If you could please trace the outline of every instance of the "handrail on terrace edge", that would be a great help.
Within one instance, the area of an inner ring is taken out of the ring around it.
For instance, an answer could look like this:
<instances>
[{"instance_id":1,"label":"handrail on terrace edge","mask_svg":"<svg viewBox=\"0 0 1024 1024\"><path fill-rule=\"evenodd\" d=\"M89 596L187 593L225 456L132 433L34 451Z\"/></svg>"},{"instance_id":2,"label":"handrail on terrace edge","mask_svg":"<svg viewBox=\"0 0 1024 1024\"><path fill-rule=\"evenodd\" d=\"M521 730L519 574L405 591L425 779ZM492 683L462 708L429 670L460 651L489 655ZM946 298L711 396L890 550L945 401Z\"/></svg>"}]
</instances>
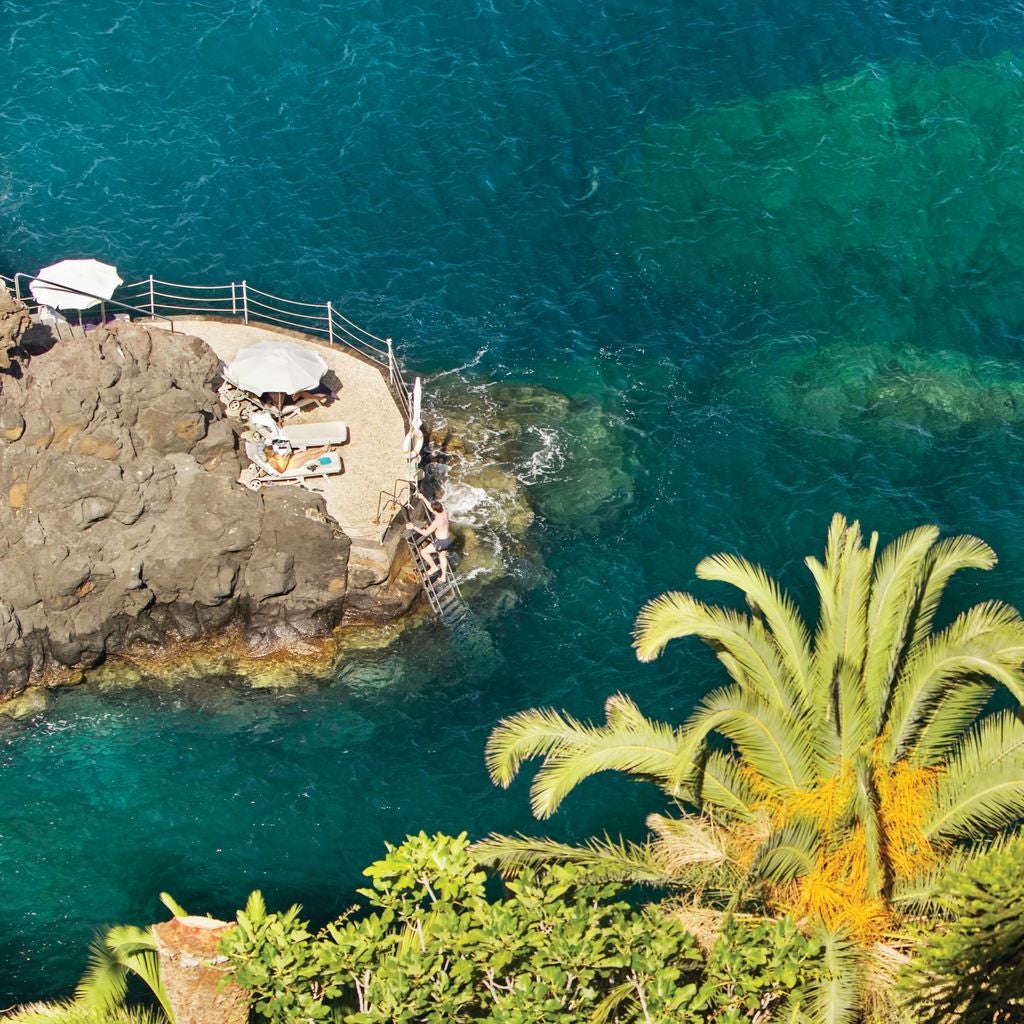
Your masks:
<instances>
[{"instance_id":1,"label":"handrail on terrace edge","mask_svg":"<svg viewBox=\"0 0 1024 1024\"><path fill-rule=\"evenodd\" d=\"M412 427L412 393L394 353L392 339L379 337L360 327L339 312L330 301L320 304L292 300L253 288L245 280L224 285L191 285L163 281L151 275L144 279L119 286L114 293L124 298L105 298L77 289L68 289L120 308L169 322L173 332L175 316L210 314L228 318L237 317L247 324L252 320L281 326L304 333L324 336L330 345L339 344L387 370L389 383L401 399L408 424ZM39 306L28 289L22 294L21 279L36 280L36 276L17 271L11 278L0 273L0 281L13 291L16 297L30 306ZM161 289L185 289L189 294Z\"/></svg>"}]
</instances>

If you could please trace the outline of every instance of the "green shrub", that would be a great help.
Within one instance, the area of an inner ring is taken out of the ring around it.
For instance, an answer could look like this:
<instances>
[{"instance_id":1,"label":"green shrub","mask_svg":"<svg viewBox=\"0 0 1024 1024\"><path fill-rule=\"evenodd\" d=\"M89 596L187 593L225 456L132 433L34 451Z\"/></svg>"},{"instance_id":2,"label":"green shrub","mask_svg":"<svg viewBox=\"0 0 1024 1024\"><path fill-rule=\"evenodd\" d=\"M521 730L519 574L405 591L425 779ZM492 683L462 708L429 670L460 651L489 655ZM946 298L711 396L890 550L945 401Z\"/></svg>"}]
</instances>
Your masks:
<instances>
[{"instance_id":1,"label":"green shrub","mask_svg":"<svg viewBox=\"0 0 1024 1024\"><path fill-rule=\"evenodd\" d=\"M250 990L258 1018L278 1024L335 1020L351 1023L488 1021L494 1024L575 1024L579 1022L716 1022L766 1021L777 1007L799 1008L804 983L818 979L817 943L801 936L791 922L737 922L727 927L708 954L670 915L624 903L619 883L594 883L575 865L553 865L508 881L500 899L487 898L486 877L469 854L467 838L420 834L408 839L366 870L372 886L359 891L368 901L314 935L300 918L298 906L282 914L268 913L259 892L252 895L235 928L220 941L237 983Z\"/></svg>"}]
</instances>

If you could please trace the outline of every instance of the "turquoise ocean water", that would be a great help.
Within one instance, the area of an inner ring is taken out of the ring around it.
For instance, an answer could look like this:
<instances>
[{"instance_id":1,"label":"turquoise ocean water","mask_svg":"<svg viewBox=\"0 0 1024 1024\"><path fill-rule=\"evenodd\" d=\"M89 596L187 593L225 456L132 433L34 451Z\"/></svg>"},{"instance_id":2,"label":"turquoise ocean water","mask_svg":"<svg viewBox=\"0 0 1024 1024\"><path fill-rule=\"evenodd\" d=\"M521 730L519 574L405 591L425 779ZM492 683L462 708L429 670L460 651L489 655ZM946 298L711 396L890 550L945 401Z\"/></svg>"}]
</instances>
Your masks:
<instances>
[{"instance_id":1,"label":"turquoise ocean water","mask_svg":"<svg viewBox=\"0 0 1024 1024\"><path fill-rule=\"evenodd\" d=\"M287 297L334 301L359 323L398 339L409 367L426 375L432 407L479 420L524 386L560 393L532 404L528 426L495 453L523 482L538 513L525 547L502 547L508 579L477 598L497 656L461 657L434 628L407 632L389 649L351 656L332 682L275 694L223 680L61 693L39 717L0 728L0 1003L68 992L93 931L104 923L156 920L161 888L198 913L228 914L257 886L275 906L298 900L319 920L349 905L362 867L409 830L531 830L525 780L503 793L488 783L481 755L497 718L541 702L593 717L611 692L627 689L649 713L679 720L720 676L700 644L681 644L655 666L638 666L628 649L629 630L641 602L668 587L690 588L699 557L722 549L745 552L809 599L803 555L820 550L830 515L839 510L888 536L924 521L985 537L1002 557L994 573L960 581L953 600L1024 599L1023 487L1018 469L1024 420L1024 16L1018 3L771 0L625 2L204 0L0 0L0 271L29 270L66 256L94 256L116 263L126 275L202 283L243 279ZM586 784L543 830L565 839L641 827L656 792L603 778Z\"/></svg>"}]
</instances>

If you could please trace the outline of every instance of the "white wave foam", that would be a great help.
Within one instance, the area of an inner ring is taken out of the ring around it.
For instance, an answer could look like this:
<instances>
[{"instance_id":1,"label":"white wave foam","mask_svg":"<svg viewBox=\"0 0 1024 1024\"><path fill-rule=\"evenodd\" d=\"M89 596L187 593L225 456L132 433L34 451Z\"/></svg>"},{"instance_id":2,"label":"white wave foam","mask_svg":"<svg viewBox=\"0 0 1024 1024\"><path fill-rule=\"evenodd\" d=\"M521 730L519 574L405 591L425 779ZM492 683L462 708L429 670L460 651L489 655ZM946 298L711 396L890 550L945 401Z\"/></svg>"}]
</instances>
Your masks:
<instances>
[{"instance_id":1,"label":"white wave foam","mask_svg":"<svg viewBox=\"0 0 1024 1024\"><path fill-rule=\"evenodd\" d=\"M557 474L565 465L565 454L559 443L560 439L558 432L553 428L530 426L527 432L540 439L541 447L523 463L516 467L515 474L519 481L528 485L536 484Z\"/></svg>"}]
</instances>

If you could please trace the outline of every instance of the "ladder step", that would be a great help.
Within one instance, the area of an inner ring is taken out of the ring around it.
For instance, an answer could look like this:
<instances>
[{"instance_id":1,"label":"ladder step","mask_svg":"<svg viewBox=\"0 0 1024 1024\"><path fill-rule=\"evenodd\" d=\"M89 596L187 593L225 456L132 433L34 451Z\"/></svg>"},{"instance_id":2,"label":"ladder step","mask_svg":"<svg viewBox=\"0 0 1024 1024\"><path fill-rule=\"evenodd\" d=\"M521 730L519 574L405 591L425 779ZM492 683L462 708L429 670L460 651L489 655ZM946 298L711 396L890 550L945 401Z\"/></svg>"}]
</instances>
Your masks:
<instances>
[{"instance_id":1,"label":"ladder step","mask_svg":"<svg viewBox=\"0 0 1024 1024\"><path fill-rule=\"evenodd\" d=\"M418 576L432 608L441 619L446 627L456 630L466 627L470 616L469 609L461 595L454 574L450 573L447 580L442 582L436 570L430 571L423 556L423 550L427 544L427 539L408 534L406 538Z\"/></svg>"}]
</instances>

